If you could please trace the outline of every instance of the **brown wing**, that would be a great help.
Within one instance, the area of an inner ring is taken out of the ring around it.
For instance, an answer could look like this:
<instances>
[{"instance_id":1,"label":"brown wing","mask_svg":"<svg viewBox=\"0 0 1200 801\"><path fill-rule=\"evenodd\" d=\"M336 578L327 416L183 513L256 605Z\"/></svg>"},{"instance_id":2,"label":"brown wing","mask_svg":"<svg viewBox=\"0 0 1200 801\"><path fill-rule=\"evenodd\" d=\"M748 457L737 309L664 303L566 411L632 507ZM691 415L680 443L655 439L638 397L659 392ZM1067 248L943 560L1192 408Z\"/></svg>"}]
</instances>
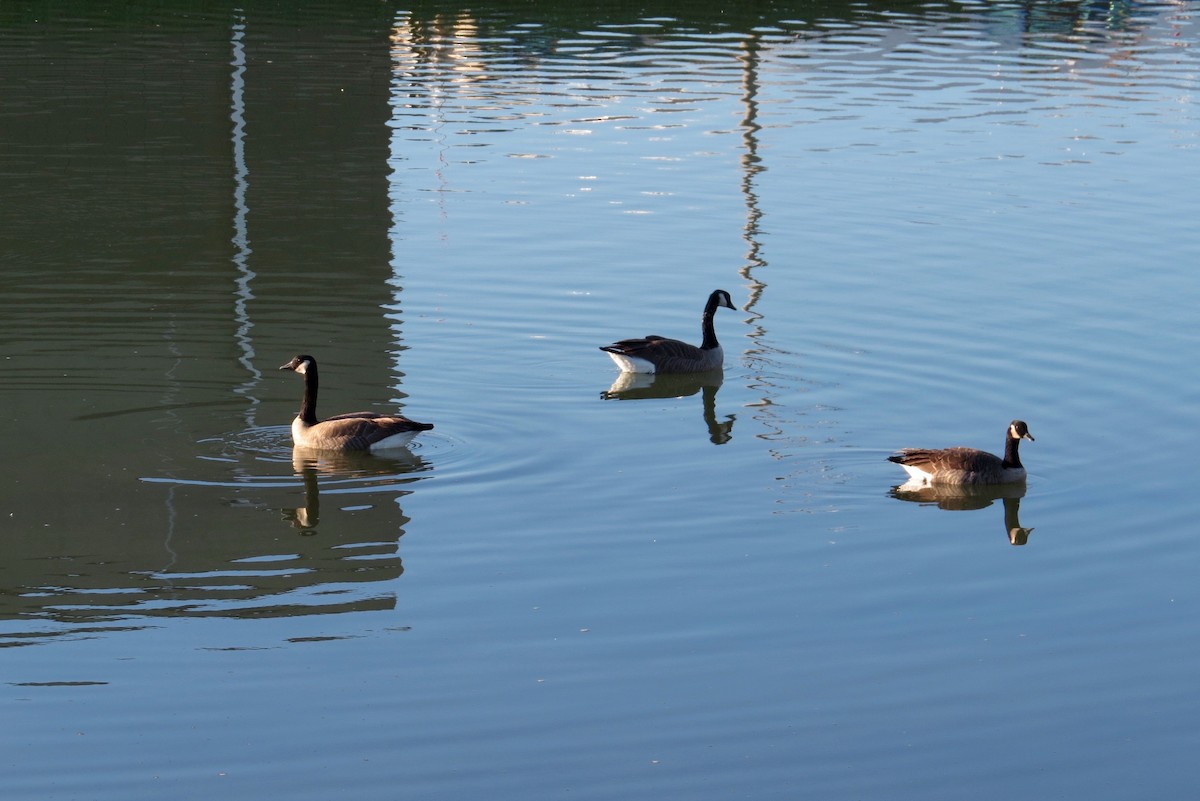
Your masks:
<instances>
[{"instance_id":1,"label":"brown wing","mask_svg":"<svg viewBox=\"0 0 1200 801\"><path fill-rule=\"evenodd\" d=\"M371 413L351 413L330 417L318 424L320 440L341 448L354 450L367 449L376 443L396 434L428 430L433 428L432 424L418 422L399 415L388 416Z\"/></svg>"},{"instance_id":2,"label":"brown wing","mask_svg":"<svg viewBox=\"0 0 1200 801\"><path fill-rule=\"evenodd\" d=\"M961 447L942 449L903 449L888 460L901 464L910 465L931 473L943 471L958 471L977 472L996 469L1002 466L1002 460L992 454L977 449Z\"/></svg>"},{"instance_id":3,"label":"brown wing","mask_svg":"<svg viewBox=\"0 0 1200 801\"><path fill-rule=\"evenodd\" d=\"M601 348L601 350L647 361L655 365L660 372L688 372L702 369L709 353L696 346L679 340L652 335L646 337L621 340Z\"/></svg>"},{"instance_id":4,"label":"brown wing","mask_svg":"<svg viewBox=\"0 0 1200 801\"><path fill-rule=\"evenodd\" d=\"M351 413L346 413L335 415L326 418L321 422L327 422L336 420L351 419L377 419L387 416L376 413L368 412L355 412Z\"/></svg>"},{"instance_id":5,"label":"brown wing","mask_svg":"<svg viewBox=\"0 0 1200 801\"><path fill-rule=\"evenodd\" d=\"M971 448L958 447L938 450L907 449L888 459L900 464L907 469L919 471L931 482L957 484L994 484L1015 479L1006 475L1003 460L989 453Z\"/></svg>"}]
</instances>

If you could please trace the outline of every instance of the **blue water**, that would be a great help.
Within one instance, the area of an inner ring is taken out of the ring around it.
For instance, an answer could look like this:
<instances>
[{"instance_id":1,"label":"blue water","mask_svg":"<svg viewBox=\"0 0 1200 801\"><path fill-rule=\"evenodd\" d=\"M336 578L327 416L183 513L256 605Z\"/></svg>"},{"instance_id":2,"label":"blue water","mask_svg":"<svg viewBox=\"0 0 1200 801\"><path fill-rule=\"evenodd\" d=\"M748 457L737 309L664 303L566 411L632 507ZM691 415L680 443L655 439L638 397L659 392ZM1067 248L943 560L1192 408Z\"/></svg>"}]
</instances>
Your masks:
<instances>
[{"instance_id":1,"label":"blue water","mask_svg":"<svg viewBox=\"0 0 1200 801\"><path fill-rule=\"evenodd\" d=\"M1182 797L1195 785L1195 501L1186 432L1197 430L1197 193L1196 3L776 6L763 14L619 17L550 8L407 9L213 12L186 17L153 10L37 21L20 10L1 15L0 73L20 89L0 112L0 174L25 200L0 212L8 279L0 300L6 464L0 697L11 731L5 798L128 799L220 794L228 798L847 798ZM300 398L297 376L275 369L299 351L322 359L321 412L400 410L437 427L387 458L293 455L286 428ZM898 447L968 445L998 451L1014 417L1029 421L1028 486L1007 496L896 498L904 474L885 457ZM700 307L712 288L728 289L742 310L715 317L727 360L722 378L626 386L599 344L648 333L698 340Z\"/></svg>"}]
</instances>

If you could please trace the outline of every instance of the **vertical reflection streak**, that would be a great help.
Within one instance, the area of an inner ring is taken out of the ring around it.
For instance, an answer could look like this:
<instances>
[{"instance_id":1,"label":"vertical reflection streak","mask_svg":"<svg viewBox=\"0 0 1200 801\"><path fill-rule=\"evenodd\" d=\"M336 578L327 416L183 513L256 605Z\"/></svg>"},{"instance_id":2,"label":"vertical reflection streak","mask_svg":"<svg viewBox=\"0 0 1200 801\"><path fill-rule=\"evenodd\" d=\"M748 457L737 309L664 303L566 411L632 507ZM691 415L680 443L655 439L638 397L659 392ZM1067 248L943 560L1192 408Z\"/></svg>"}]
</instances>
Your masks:
<instances>
[{"instance_id":1,"label":"vertical reflection streak","mask_svg":"<svg viewBox=\"0 0 1200 801\"><path fill-rule=\"evenodd\" d=\"M404 157L401 151L401 137L405 122L402 111L407 105L404 99L409 89L402 85L405 75L415 68L409 63L416 58L412 44L413 33L408 11L397 11L389 39L389 54L391 65L390 96L389 101L391 116L389 123L390 137L387 169L388 179L389 243L392 274L388 281L391 288L391 302L384 309L397 345L393 355L393 370L396 375L403 375L398 362L402 347L400 325L400 295L403 289L401 270L401 226L403 218L399 164Z\"/></svg>"},{"instance_id":2,"label":"vertical reflection streak","mask_svg":"<svg viewBox=\"0 0 1200 801\"><path fill-rule=\"evenodd\" d=\"M761 256L761 244L758 240L762 215L754 185L755 177L764 170L758 151L758 134L762 127L757 123L759 82L758 78L759 42L752 36L745 41L739 60L742 64L742 87L741 101L744 108L744 113L740 124L744 149L741 159L742 173L741 188L747 210L746 221L743 231L743 238L747 244L746 262L739 272L749 284L750 297L744 307L745 311L751 311L757 320L762 317L753 311L767 285L755 277L754 270L766 266L766 262ZM766 332L759 327L751 336L756 339Z\"/></svg>"},{"instance_id":3,"label":"vertical reflection streak","mask_svg":"<svg viewBox=\"0 0 1200 801\"><path fill-rule=\"evenodd\" d=\"M742 236L747 246L745 261L739 273L748 284L749 296L743 310L751 315L753 329L747 336L754 344L744 352L756 373L753 389L764 394L755 405L760 408L754 416L768 428L768 433L758 435L769 440L778 439L784 432L771 410L778 391L763 368L774 363L772 355L780 352L766 341L767 329L762 323L764 317L753 308L760 302L767 285L756 276L757 271L767 266L759 239L763 214L755 187L756 176L765 170L758 152L758 135L762 127L758 122L759 65L761 45L757 36L751 34L744 42L738 59L741 63L742 84L740 98L744 111L740 125L744 147L741 159L742 176L740 187L746 208L746 218Z\"/></svg>"},{"instance_id":4,"label":"vertical reflection streak","mask_svg":"<svg viewBox=\"0 0 1200 801\"><path fill-rule=\"evenodd\" d=\"M260 400L251 393L263 376L254 364L255 353L251 333L254 326L248 312L249 303L254 297L251 284L256 274L249 268L249 256L252 252L249 242L247 197L249 184L245 148L245 82L246 62L244 42L245 26L245 13L239 9L235 11L235 22L232 27L231 45L232 49L230 85L231 95L230 117L232 125L231 137L234 172L234 210L232 243L235 249L232 258L237 274L234 308L234 315L237 326L235 337L240 354L239 361L249 374L249 378L233 391L247 398L251 406L246 412L247 425L254 426L255 412Z\"/></svg>"}]
</instances>

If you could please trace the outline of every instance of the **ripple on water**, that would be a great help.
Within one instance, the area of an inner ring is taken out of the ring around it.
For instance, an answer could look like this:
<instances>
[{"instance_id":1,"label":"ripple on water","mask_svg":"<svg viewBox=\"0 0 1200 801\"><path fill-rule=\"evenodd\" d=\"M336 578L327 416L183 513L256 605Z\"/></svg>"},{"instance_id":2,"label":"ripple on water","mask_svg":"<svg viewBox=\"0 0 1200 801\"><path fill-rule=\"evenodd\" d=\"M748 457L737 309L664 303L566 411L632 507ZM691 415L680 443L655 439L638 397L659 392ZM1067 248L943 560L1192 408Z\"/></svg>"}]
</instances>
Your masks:
<instances>
[{"instance_id":1,"label":"ripple on water","mask_svg":"<svg viewBox=\"0 0 1200 801\"><path fill-rule=\"evenodd\" d=\"M297 487L296 478L313 474L321 477L324 491L331 494L368 491L385 492L424 477L432 470L431 455L453 450L446 446L450 439L428 431L405 448L376 453L324 451L292 447L288 425L254 426L200 441L212 451L196 456L200 466L195 475L177 476L145 476L140 480L149 483L238 488L251 487L261 489ZM271 472L261 472L265 465Z\"/></svg>"},{"instance_id":2,"label":"ripple on water","mask_svg":"<svg viewBox=\"0 0 1200 801\"><path fill-rule=\"evenodd\" d=\"M219 488L276 489L295 490L310 475L320 478L322 494L385 493L398 490L411 491L413 482L435 478L457 484L490 485L524 475L539 475L548 471L544 463L552 457L548 449L533 447L514 452L508 444L512 436L533 443L541 436L540 420L496 403L469 409L450 407L436 429L422 433L404 448L378 452L336 452L293 448L287 425L257 426L225 433L199 442L208 451L197 456L197 471L187 475L150 475L141 477L142 482ZM509 432L504 439L494 435L499 429Z\"/></svg>"}]
</instances>

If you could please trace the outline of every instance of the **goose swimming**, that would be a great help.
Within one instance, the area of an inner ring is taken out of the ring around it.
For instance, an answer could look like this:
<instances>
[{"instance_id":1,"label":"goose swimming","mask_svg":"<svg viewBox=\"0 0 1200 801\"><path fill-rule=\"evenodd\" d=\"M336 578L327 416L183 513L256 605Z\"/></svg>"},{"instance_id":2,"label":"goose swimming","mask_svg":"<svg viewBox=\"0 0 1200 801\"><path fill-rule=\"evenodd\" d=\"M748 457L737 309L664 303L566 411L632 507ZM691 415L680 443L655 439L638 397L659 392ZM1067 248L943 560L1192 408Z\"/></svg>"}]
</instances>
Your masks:
<instances>
[{"instance_id":1,"label":"goose swimming","mask_svg":"<svg viewBox=\"0 0 1200 801\"><path fill-rule=\"evenodd\" d=\"M985 485L1026 481L1027 473L1019 458L1019 444L1022 439L1035 441L1024 421L1013 419L1007 430L1003 458L981 450L963 447L940 449L906 448L889 457L889 461L899 464L913 479L933 484Z\"/></svg>"},{"instance_id":2,"label":"goose swimming","mask_svg":"<svg viewBox=\"0 0 1200 801\"><path fill-rule=\"evenodd\" d=\"M405 446L418 432L434 428L432 424L417 422L400 415L382 415L370 412L358 412L338 415L321 420L316 417L316 405L319 386L317 363L312 355L300 354L278 369L299 373L304 378L304 392L300 409L291 426L292 439L295 446L322 450L380 450Z\"/></svg>"},{"instance_id":3,"label":"goose swimming","mask_svg":"<svg viewBox=\"0 0 1200 801\"><path fill-rule=\"evenodd\" d=\"M718 289L710 294L702 315L702 341L699 347L679 340L652 335L641 338L624 339L602 347L624 372L653 373L692 373L716 370L723 367L723 351L716 337L713 322L713 316L718 306L737 310L727 291Z\"/></svg>"}]
</instances>

